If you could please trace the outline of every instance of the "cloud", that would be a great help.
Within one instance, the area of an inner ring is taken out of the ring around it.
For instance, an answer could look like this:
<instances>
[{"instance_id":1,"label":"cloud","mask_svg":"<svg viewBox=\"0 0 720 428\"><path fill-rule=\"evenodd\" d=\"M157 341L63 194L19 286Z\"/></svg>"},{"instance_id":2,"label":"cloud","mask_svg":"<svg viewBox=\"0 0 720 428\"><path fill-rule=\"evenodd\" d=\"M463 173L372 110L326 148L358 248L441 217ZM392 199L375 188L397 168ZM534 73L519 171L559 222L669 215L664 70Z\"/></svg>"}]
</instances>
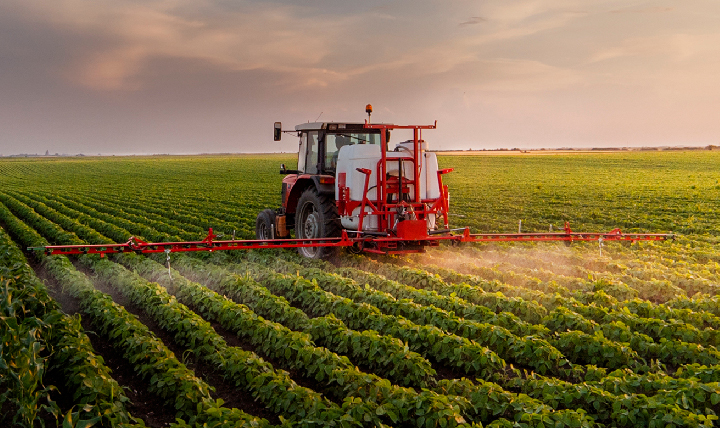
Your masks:
<instances>
[{"instance_id":1,"label":"cloud","mask_svg":"<svg viewBox=\"0 0 720 428\"><path fill-rule=\"evenodd\" d=\"M460 23L459 26L463 26L479 24L484 22L488 22L486 18L474 16L475 17L472 17L466 21Z\"/></svg>"},{"instance_id":2,"label":"cloud","mask_svg":"<svg viewBox=\"0 0 720 428\"><path fill-rule=\"evenodd\" d=\"M720 31L713 34L697 34L675 33L661 34L650 37L628 38L613 46L604 47L594 52L587 60L588 64L623 58L635 58L638 66L646 65L650 57L666 65L674 62L685 61L695 58L701 63L707 62L708 57L717 54L720 46Z\"/></svg>"},{"instance_id":3,"label":"cloud","mask_svg":"<svg viewBox=\"0 0 720 428\"><path fill-rule=\"evenodd\" d=\"M503 1L486 2L481 8L482 16L505 25L516 25L520 23L529 23L538 19L542 20L554 15L572 13L577 13L578 2L571 0L520 0L511 2ZM589 1L588 6L594 3Z\"/></svg>"},{"instance_id":4,"label":"cloud","mask_svg":"<svg viewBox=\"0 0 720 428\"><path fill-rule=\"evenodd\" d=\"M220 12L216 3L175 0L137 2L115 1L58 0L50 4L37 0L17 4L38 21L43 21L61 33L70 33L97 40L97 45L86 46L66 58L62 75L77 85L100 91L140 91L153 73L148 67L154 58L183 58L204 61L208 67L231 71L264 70L286 76L277 82L278 87L293 91L309 88L327 88L365 74L390 73L412 68L412 73L428 75L443 73L458 65L474 61L478 46L528 36L562 26L571 18L571 14L536 16L542 12L542 3L527 1L511 6L496 6L491 9L496 27L478 34L457 38L446 26L443 30L441 15L424 16L419 23L415 14L400 18L386 6L376 6L349 14L315 14L291 3L287 4L239 1ZM474 16L459 25L464 26L486 22L488 18ZM416 31L421 27L431 27L433 19L440 32ZM520 25L513 21L534 16L532 23ZM391 28L378 23L378 19L383 22L393 21ZM395 41L392 46L385 43L389 36ZM407 49L397 49L407 43Z\"/></svg>"},{"instance_id":5,"label":"cloud","mask_svg":"<svg viewBox=\"0 0 720 428\"><path fill-rule=\"evenodd\" d=\"M505 58L497 58L488 60L478 60L460 65L438 76L443 82L458 82L450 86L471 90L478 90L496 92L502 92L510 94L542 92L571 87L579 82L581 78L577 72L572 70L548 65L539 61Z\"/></svg>"},{"instance_id":6,"label":"cloud","mask_svg":"<svg viewBox=\"0 0 720 428\"><path fill-rule=\"evenodd\" d=\"M82 33L88 38L96 37L107 41L71 58L66 67L66 76L78 84L98 90L136 90L142 87L142 74L147 63L155 57L194 58L231 70L247 70L263 68L273 70L310 69L329 53L335 31L344 23L336 19L321 26L314 25L313 18L300 18L292 7L260 7L251 5L222 17L189 13L179 13L181 6L188 7L183 1L129 2L89 2L78 0L60 0L50 3L29 2L25 5L33 15L35 21L44 21L61 32ZM306 81L322 83L320 76ZM185 14L196 15L190 19Z\"/></svg>"},{"instance_id":7,"label":"cloud","mask_svg":"<svg viewBox=\"0 0 720 428\"><path fill-rule=\"evenodd\" d=\"M605 47L597 51L591 55L587 62L590 63L595 63L623 57L638 57L659 54L669 49L666 43L667 39L654 37L652 38L635 38L623 40L620 44L613 46Z\"/></svg>"},{"instance_id":8,"label":"cloud","mask_svg":"<svg viewBox=\"0 0 720 428\"><path fill-rule=\"evenodd\" d=\"M611 10L610 13L616 14L631 13L643 14L650 13L661 13L673 11L676 8L670 7L662 7L659 6L655 7L641 8L629 9L631 8Z\"/></svg>"}]
</instances>

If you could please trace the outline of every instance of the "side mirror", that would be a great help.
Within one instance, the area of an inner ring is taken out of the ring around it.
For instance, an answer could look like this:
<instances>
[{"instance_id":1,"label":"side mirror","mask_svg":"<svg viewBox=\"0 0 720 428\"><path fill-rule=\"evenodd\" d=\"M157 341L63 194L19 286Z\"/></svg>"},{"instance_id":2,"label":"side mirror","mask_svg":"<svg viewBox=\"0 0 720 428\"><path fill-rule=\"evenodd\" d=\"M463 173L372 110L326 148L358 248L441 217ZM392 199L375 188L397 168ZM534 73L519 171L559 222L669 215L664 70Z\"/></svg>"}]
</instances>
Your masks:
<instances>
[{"instance_id":1,"label":"side mirror","mask_svg":"<svg viewBox=\"0 0 720 428\"><path fill-rule=\"evenodd\" d=\"M275 122L274 125L274 141L279 141L281 140L282 128L281 122Z\"/></svg>"},{"instance_id":2,"label":"side mirror","mask_svg":"<svg viewBox=\"0 0 720 428\"><path fill-rule=\"evenodd\" d=\"M300 172L297 170L290 170L286 169L286 165L285 164L281 164L280 169L280 173L281 175L292 174L297 174Z\"/></svg>"}]
</instances>

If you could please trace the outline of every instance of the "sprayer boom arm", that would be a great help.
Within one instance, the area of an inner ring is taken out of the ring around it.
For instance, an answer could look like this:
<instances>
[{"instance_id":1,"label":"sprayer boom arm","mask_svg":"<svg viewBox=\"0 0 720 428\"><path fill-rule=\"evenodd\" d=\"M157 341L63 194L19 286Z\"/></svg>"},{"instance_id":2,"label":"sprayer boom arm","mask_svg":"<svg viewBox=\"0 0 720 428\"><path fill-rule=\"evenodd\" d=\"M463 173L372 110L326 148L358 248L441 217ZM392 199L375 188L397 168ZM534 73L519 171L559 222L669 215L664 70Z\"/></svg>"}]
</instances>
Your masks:
<instances>
[{"instance_id":1,"label":"sprayer boom arm","mask_svg":"<svg viewBox=\"0 0 720 428\"><path fill-rule=\"evenodd\" d=\"M675 237L671 234L626 234L617 229L604 233L573 232L566 222L564 231L543 233L471 234L469 228L440 231L424 236L415 236L411 239L395 236L364 235L343 230L340 237L322 238L255 240L215 240L216 236L211 228L205 240L196 241L148 243L136 237L131 237L125 244L70 245L56 245L41 247L29 247L27 250L44 251L46 255L95 254L113 254L130 252L141 253L157 253L237 250L281 248L316 247L344 247L357 246L370 252L395 253L419 252L426 246L438 246L442 240L456 243L465 242L516 242L563 241L567 242L582 241L631 241L660 241ZM370 249L372 248L384 248L383 252ZM413 250L405 249L405 245L412 246ZM453 231L463 231L459 235ZM366 244L380 244L375 246Z\"/></svg>"},{"instance_id":2,"label":"sprayer boom arm","mask_svg":"<svg viewBox=\"0 0 720 428\"><path fill-rule=\"evenodd\" d=\"M624 233L618 228L606 233L586 232L573 232L570 227L568 222L565 221L564 232L532 233L486 234L470 234L466 227L462 242L487 242L510 241L527 241L531 242L546 241L623 241L628 241L632 242L641 241L660 241L674 238L674 234L658 234Z\"/></svg>"}]
</instances>

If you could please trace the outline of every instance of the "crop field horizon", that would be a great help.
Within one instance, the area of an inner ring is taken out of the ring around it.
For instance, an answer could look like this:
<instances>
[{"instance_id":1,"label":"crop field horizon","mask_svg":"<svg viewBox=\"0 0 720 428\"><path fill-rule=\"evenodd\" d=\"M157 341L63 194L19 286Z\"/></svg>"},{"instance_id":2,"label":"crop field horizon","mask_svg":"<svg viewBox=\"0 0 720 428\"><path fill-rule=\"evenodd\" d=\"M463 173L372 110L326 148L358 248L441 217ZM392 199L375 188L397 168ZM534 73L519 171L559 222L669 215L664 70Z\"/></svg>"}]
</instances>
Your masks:
<instances>
[{"instance_id":1,"label":"crop field horizon","mask_svg":"<svg viewBox=\"0 0 720 428\"><path fill-rule=\"evenodd\" d=\"M715 426L720 402L720 151L674 151L530 156L438 156L440 167L455 169L443 179L450 189L450 227L481 233L542 232L570 227L580 232L674 233L672 241L626 243L491 243L437 247L420 254L372 256L341 251L326 261L304 259L294 251L276 250L190 253L50 256L26 248L54 245L123 243L133 235L149 242L202 240L210 227L220 238L254 239L257 213L280 205L280 164L293 165L296 155L162 156L0 159L0 425L27 427L358 427L654 427Z\"/></svg>"}]
</instances>

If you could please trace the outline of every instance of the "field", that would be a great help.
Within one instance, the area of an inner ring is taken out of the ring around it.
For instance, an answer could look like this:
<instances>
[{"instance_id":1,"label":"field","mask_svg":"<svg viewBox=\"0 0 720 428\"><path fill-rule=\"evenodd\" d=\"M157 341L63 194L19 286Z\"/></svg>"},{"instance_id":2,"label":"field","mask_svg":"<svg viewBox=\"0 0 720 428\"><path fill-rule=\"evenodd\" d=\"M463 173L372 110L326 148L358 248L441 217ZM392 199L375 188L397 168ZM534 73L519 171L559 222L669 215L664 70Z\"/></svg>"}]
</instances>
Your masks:
<instances>
[{"instance_id":1,"label":"field","mask_svg":"<svg viewBox=\"0 0 720 428\"><path fill-rule=\"evenodd\" d=\"M0 426L91 427L387 426L398 427L656 427L715 426L720 402L720 153L713 151L522 156L440 156L440 166L456 168L444 181L450 186L451 227L470 226L474 232L500 232L525 231L557 230L568 220L575 231L673 232L677 239L658 243L484 244L439 248L419 255L371 257L342 253L330 262L309 261L290 251L180 254L146 256L129 253L102 258L88 255L70 258L27 252L28 245L125 242L132 235L148 241L201 240L211 226L221 237L253 238L256 213L280 204L280 163L293 164L290 155L0 159Z\"/></svg>"}]
</instances>

